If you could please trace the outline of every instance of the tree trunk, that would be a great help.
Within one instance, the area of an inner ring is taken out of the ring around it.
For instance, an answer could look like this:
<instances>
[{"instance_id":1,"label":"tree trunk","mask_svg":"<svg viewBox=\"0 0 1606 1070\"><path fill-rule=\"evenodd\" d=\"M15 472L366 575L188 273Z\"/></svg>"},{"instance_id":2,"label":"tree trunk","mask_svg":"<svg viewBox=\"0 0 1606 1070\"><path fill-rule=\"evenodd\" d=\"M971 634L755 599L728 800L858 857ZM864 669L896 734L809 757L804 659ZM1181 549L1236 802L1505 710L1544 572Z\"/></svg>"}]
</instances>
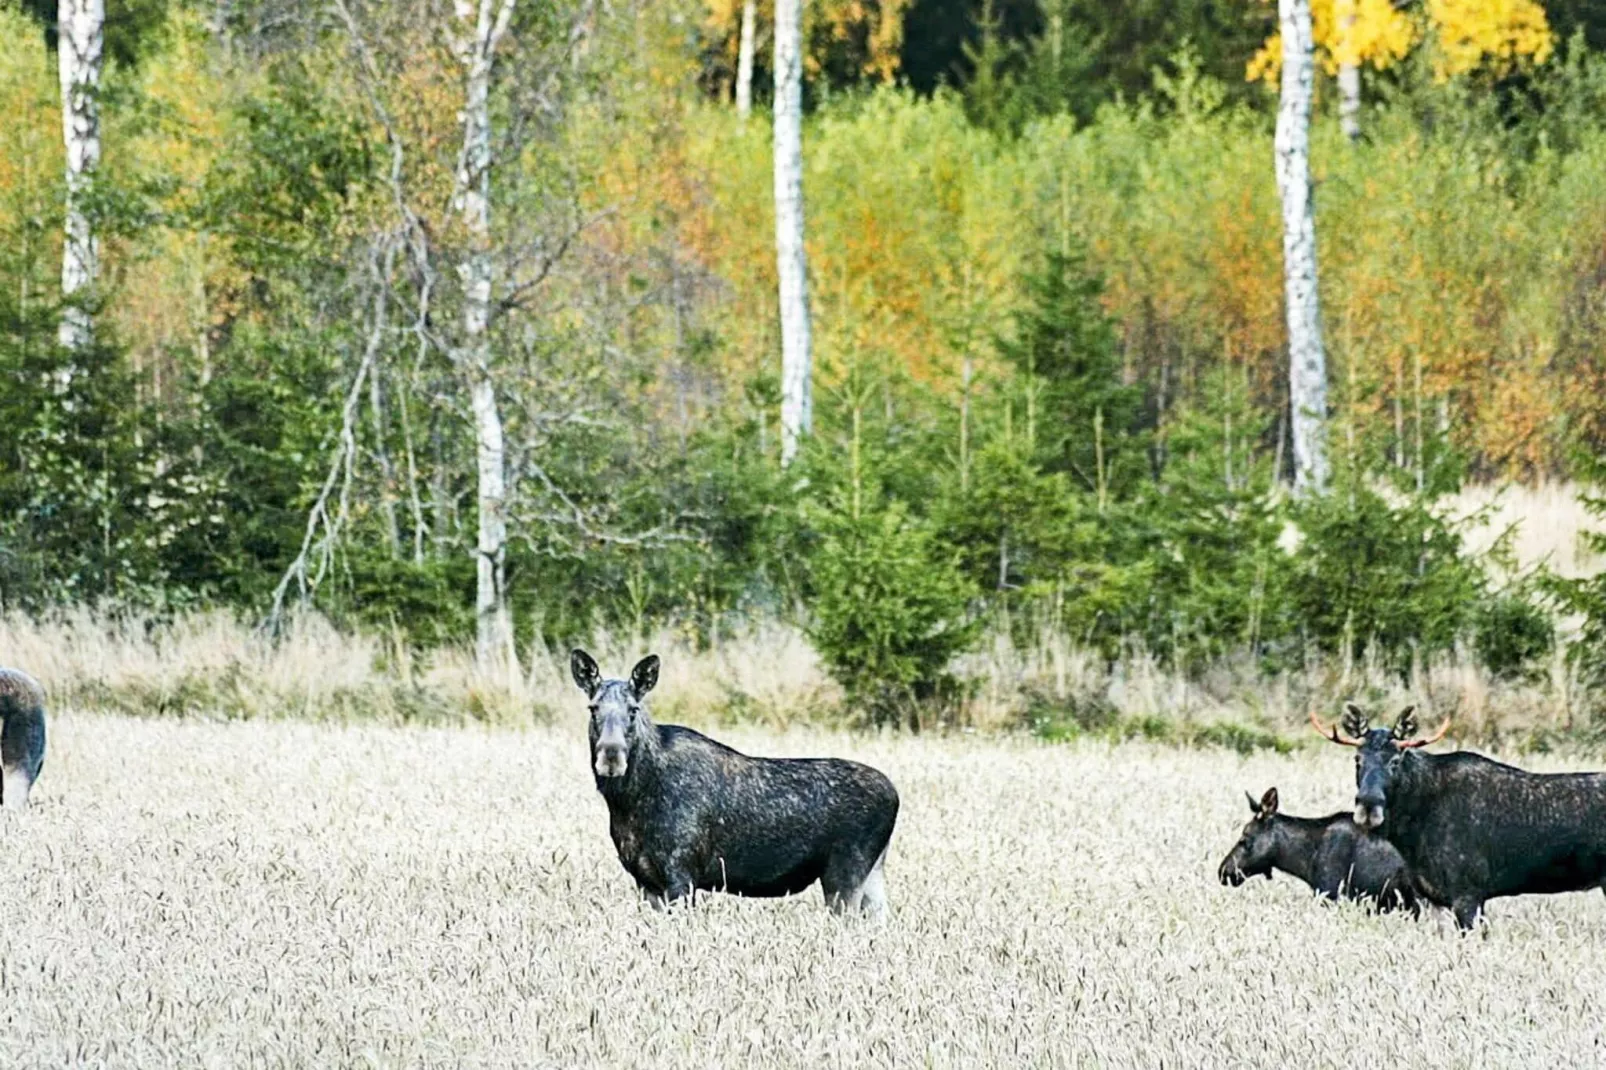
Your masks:
<instances>
[{"instance_id":1,"label":"tree trunk","mask_svg":"<svg viewBox=\"0 0 1606 1070\"><path fill-rule=\"evenodd\" d=\"M381 472L380 505L387 546L392 558L399 559L401 555L400 538L395 491L397 482L395 469L386 443L387 423L384 410L383 386L378 366L369 380L370 413L374 430L374 448Z\"/></svg>"},{"instance_id":2,"label":"tree trunk","mask_svg":"<svg viewBox=\"0 0 1606 1070\"><path fill-rule=\"evenodd\" d=\"M1335 0L1334 13L1338 29L1337 56L1339 64L1337 79L1339 94L1339 112L1342 132L1348 141L1355 142L1360 136L1361 79L1358 53L1354 43L1355 25L1358 17L1357 0Z\"/></svg>"},{"instance_id":3,"label":"tree trunk","mask_svg":"<svg viewBox=\"0 0 1606 1070\"><path fill-rule=\"evenodd\" d=\"M66 194L62 272L62 294L65 304L59 331L60 344L74 357L89 344L92 328L90 312L84 301L91 297L98 272L98 242L84 204L101 156L98 97L103 58L104 0L60 0L58 16L59 35L58 53L66 165ZM63 378L69 383L77 366L70 362Z\"/></svg>"},{"instance_id":4,"label":"tree trunk","mask_svg":"<svg viewBox=\"0 0 1606 1070\"><path fill-rule=\"evenodd\" d=\"M1309 0L1278 0L1284 55L1280 100L1275 133L1276 178L1282 207L1285 290L1290 370L1290 401L1296 493L1320 493L1326 486L1328 475L1325 438L1326 402L1326 375L1320 316L1314 211L1309 166L1309 127L1313 87L1313 50Z\"/></svg>"},{"instance_id":5,"label":"tree trunk","mask_svg":"<svg viewBox=\"0 0 1606 1070\"><path fill-rule=\"evenodd\" d=\"M1338 73L1338 85L1340 96L1339 113L1343 134L1352 143L1360 138L1361 79L1359 65L1345 64L1340 66Z\"/></svg>"},{"instance_id":6,"label":"tree trunk","mask_svg":"<svg viewBox=\"0 0 1606 1070\"><path fill-rule=\"evenodd\" d=\"M457 53L465 68L464 137L456 178L454 203L468 235L469 247L458 270L463 286L462 338L454 361L469 383L476 441L478 488L476 622L476 663L483 672L495 667L511 650L511 623L505 599L506 487L504 435L492 373L489 337L493 283L490 232L491 125L489 101L493 56L512 16L516 0L501 0L493 18L493 0L454 0L458 27Z\"/></svg>"},{"instance_id":7,"label":"tree trunk","mask_svg":"<svg viewBox=\"0 0 1606 1070\"><path fill-rule=\"evenodd\" d=\"M811 425L811 349L804 238L801 131L802 109L802 0L777 0L774 42L774 178L780 315L782 334L781 463L789 464Z\"/></svg>"},{"instance_id":8,"label":"tree trunk","mask_svg":"<svg viewBox=\"0 0 1606 1070\"><path fill-rule=\"evenodd\" d=\"M756 46L756 0L745 0L742 11L735 96L736 108L740 118L746 120L751 111L753 74Z\"/></svg>"}]
</instances>

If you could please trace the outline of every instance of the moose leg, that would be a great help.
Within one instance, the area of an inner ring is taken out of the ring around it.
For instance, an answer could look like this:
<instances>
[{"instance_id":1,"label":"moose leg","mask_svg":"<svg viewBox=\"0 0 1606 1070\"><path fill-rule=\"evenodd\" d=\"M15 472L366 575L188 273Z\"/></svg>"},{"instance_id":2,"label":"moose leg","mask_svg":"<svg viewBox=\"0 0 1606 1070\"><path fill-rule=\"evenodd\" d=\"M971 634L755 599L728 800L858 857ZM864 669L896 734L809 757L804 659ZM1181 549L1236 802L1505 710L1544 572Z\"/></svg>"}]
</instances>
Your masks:
<instances>
[{"instance_id":1,"label":"moose leg","mask_svg":"<svg viewBox=\"0 0 1606 1070\"><path fill-rule=\"evenodd\" d=\"M45 739L43 717L22 718L18 717L5 722L0 738L0 805L7 809L21 809L26 807L31 788L43 764Z\"/></svg>"},{"instance_id":2,"label":"moose leg","mask_svg":"<svg viewBox=\"0 0 1606 1070\"><path fill-rule=\"evenodd\" d=\"M1480 915L1483 904L1481 899L1463 897L1452 901L1451 906L1458 928L1463 932L1470 931L1475 925Z\"/></svg>"},{"instance_id":3,"label":"moose leg","mask_svg":"<svg viewBox=\"0 0 1606 1070\"><path fill-rule=\"evenodd\" d=\"M666 910L670 907L683 902L690 904L694 889L694 884L688 870L677 862L673 862L665 867L665 880L663 890L652 896L653 905L660 910Z\"/></svg>"},{"instance_id":4,"label":"moose leg","mask_svg":"<svg viewBox=\"0 0 1606 1070\"><path fill-rule=\"evenodd\" d=\"M861 896L860 907L863 912L877 919L885 918L888 910L888 902L885 887L883 870L885 858L884 849L861 886Z\"/></svg>"},{"instance_id":5,"label":"moose leg","mask_svg":"<svg viewBox=\"0 0 1606 1070\"><path fill-rule=\"evenodd\" d=\"M850 848L841 850L830 858L821 877L821 886L827 903L837 914L862 911L879 916L885 912L886 900L882 870L885 850L871 863L859 852Z\"/></svg>"},{"instance_id":6,"label":"moose leg","mask_svg":"<svg viewBox=\"0 0 1606 1070\"><path fill-rule=\"evenodd\" d=\"M21 809L26 807L31 787L32 779L24 767L7 764L0 771L0 803L7 809Z\"/></svg>"}]
</instances>

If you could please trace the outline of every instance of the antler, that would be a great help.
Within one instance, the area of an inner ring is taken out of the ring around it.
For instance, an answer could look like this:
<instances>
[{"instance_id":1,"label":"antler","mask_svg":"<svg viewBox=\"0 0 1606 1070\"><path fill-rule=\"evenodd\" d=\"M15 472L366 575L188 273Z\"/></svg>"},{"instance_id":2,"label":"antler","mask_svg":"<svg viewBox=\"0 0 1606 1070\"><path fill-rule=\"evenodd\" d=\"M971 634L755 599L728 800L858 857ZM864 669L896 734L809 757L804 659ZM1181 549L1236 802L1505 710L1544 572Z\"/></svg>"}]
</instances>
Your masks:
<instances>
[{"instance_id":1,"label":"antler","mask_svg":"<svg viewBox=\"0 0 1606 1070\"><path fill-rule=\"evenodd\" d=\"M1335 743L1358 748L1362 745L1362 741L1341 734L1336 724L1330 728L1324 727L1318 719L1314 711L1309 712L1309 720L1318 735Z\"/></svg>"},{"instance_id":2,"label":"antler","mask_svg":"<svg viewBox=\"0 0 1606 1070\"><path fill-rule=\"evenodd\" d=\"M1423 747L1439 741L1446 735L1452 722L1451 718L1447 717L1434 735L1430 737L1416 740L1399 742L1397 746L1402 749L1411 749Z\"/></svg>"}]
</instances>

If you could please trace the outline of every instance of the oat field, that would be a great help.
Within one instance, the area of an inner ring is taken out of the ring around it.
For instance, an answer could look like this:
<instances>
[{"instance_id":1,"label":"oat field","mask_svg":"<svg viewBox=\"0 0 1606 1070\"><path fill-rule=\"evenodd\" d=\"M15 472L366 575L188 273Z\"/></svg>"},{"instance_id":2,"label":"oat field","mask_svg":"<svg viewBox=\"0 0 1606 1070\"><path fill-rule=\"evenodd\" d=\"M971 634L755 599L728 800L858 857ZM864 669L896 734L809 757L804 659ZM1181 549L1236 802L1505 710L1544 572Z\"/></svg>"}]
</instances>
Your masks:
<instances>
[{"instance_id":1,"label":"oat field","mask_svg":"<svg viewBox=\"0 0 1606 1070\"><path fill-rule=\"evenodd\" d=\"M1344 805L1347 758L1315 747L1288 758L1122 746L731 731L732 741L758 753L845 753L880 765L899 785L904 805L887 870L893 913L885 925L828 915L816 894L767 903L714 896L692 910L660 915L637 899L607 840L605 808L588 779L582 725L524 731L145 720L78 714L57 717L46 770L26 815L0 814L6 861L0 872L0 1064L9 1068L79 1066L566 1066L1398 1066L1597 1065L1606 1057L1606 901L1599 895L1496 901L1483 937L1459 938L1448 925L1322 905L1289 877L1222 889L1213 874L1247 814L1242 792L1278 785L1288 813L1325 812Z\"/></svg>"}]
</instances>

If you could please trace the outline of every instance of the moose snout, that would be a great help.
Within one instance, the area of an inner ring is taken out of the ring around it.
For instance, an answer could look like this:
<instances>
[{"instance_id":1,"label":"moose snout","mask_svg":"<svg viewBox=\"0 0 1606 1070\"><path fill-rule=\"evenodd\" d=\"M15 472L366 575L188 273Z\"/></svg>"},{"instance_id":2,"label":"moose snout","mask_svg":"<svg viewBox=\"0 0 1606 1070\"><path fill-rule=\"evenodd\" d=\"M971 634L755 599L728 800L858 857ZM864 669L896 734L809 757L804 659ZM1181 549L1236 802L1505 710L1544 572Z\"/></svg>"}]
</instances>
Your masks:
<instances>
[{"instance_id":1,"label":"moose snout","mask_svg":"<svg viewBox=\"0 0 1606 1070\"><path fill-rule=\"evenodd\" d=\"M1363 828L1377 828L1383 824L1386 816L1386 801L1383 792L1363 787L1356 795L1353 819L1357 825Z\"/></svg>"},{"instance_id":2,"label":"moose snout","mask_svg":"<svg viewBox=\"0 0 1606 1070\"><path fill-rule=\"evenodd\" d=\"M627 769L627 753L624 744L602 743L596 749L594 759L594 767L597 776L610 777L623 776Z\"/></svg>"},{"instance_id":3,"label":"moose snout","mask_svg":"<svg viewBox=\"0 0 1606 1070\"><path fill-rule=\"evenodd\" d=\"M1247 878L1242 869L1238 859L1238 854L1236 850L1224 858L1218 869L1218 878L1220 883L1225 886L1236 887L1241 886Z\"/></svg>"}]
</instances>

